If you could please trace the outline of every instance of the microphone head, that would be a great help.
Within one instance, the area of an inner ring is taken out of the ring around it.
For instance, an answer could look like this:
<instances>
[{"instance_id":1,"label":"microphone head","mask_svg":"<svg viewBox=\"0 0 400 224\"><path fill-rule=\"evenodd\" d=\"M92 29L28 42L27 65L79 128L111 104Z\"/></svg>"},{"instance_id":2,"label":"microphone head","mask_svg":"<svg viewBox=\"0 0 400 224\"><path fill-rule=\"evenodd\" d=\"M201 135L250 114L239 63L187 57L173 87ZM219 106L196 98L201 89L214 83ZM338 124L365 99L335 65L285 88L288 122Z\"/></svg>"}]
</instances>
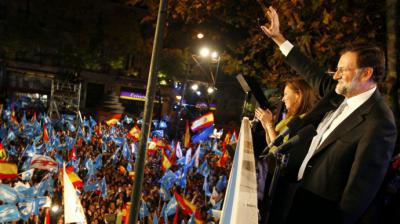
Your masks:
<instances>
[{"instance_id":1,"label":"microphone head","mask_svg":"<svg viewBox=\"0 0 400 224\"><path fill-rule=\"evenodd\" d=\"M301 142L307 141L317 134L317 133L313 125L310 124L300 130L296 135L292 137L286 142L280 146L279 146L277 151L276 152L284 154L288 152L293 146Z\"/></svg>"},{"instance_id":2,"label":"microphone head","mask_svg":"<svg viewBox=\"0 0 400 224\"><path fill-rule=\"evenodd\" d=\"M310 124L308 125L299 131L298 134L301 140L308 140L316 135L317 133L313 125Z\"/></svg>"},{"instance_id":3,"label":"microphone head","mask_svg":"<svg viewBox=\"0 0 400 224\"><path fill-rule=\"evenodd\" d=\"M291 133L296 133L304 123L303 119L301 117L297 116L295 117L287 124L287 128L289 129Z\"/></svg>"}]
</instances>

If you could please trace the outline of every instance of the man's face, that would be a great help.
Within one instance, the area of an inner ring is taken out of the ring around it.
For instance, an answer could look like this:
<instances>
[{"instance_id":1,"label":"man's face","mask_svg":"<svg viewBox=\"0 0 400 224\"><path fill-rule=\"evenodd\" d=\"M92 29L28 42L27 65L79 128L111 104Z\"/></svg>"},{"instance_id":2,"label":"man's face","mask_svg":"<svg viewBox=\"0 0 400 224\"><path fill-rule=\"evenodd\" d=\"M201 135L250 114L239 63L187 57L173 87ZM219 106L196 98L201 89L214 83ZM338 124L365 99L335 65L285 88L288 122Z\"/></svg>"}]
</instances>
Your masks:
<instances>
[{"instance_id":1,"label":"man's face","mask_svg":"<svg viewBox=\"0 0 400 224\"><path fill-rule=\"evenodd\" d=\"M361 70L357 66L357 54L352 52L347 52L342 55L338 63L337 70L333 77L338 82L335 89L335 92L348 98L358 94L358 89L360 86L360 78Z\"/></svg>"}]
</instances>

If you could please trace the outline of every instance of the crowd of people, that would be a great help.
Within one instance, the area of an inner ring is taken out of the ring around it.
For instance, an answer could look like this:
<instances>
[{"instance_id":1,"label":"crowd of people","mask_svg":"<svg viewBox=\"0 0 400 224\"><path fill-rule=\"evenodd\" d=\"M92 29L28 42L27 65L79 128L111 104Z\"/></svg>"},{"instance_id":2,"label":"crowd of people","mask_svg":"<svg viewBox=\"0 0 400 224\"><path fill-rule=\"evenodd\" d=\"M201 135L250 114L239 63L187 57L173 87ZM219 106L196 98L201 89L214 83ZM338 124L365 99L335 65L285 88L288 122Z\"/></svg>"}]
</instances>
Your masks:
<instances>
[{"instance_id":1,"label":"crowd of people","mask_svg":"<svg viewBox=\"0 0 400 224\"><path fill-rule=\"evenodd\" d=\"M20 214L13 217L9 214L5 217L0 217L0 222L6 221L29 222L27 223L43 222L48 215L53 223L63 223L64 218L62 210L51 210L46 206L28 211L22 205L24 201L23 197L36 198L49 197L53 205L59 205L62 209L63 201L62 181L59 177L64 164L72 182L76 188L88 223L123 223L128 219L133 182L135 177L134 165L138 150L138 133L140 133L136 120L126 116L120 119L112 119L100 122L91 117L87 118L76 115L63 115L61 119L51 120L46 114L26 111L10 101L1 112L0 124L1 154L0 160L17 166L18 176L1 178L0 186L13 188L19 196L19 200L13 201L5 196L0 196L0 205L16 205ZM184 146L183 138L170 140L165 136L149 138L145 172L139 216L141 223L193 223L197 222L212 223L218 220L215 210L221 209L231 165L226 146L229 142L234 144L236 135L227 134L224 139L207 138L202 141ZM41 155L47 162L37 166L31 166L37 155ZM48 166L52 161L56 162L58 170ZM32 178L24 175L34 167ZM34 189L33 193L26 193L29 188ZM76 178L70 177L71 172ZM20 185L26 186L21 190ZM37 189L41 189L38 194ZM188 207L192 209L182 209Z\"/></svg>"}]
</instances>

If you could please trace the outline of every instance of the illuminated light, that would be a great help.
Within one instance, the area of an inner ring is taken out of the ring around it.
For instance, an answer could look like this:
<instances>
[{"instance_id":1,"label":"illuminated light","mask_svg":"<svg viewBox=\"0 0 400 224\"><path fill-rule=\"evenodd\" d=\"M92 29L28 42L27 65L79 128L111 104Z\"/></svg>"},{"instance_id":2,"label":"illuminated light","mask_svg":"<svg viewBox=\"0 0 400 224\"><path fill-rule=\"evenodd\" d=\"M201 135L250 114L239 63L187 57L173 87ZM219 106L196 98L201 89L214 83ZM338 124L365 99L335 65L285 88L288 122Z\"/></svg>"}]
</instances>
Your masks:
<instances>
[{"instance_id":1,"label":"illuminated light","mask_svg":"<svg viewBox=\"0 0 400 224\"><path fill-rule=\"evenodd\" d=\"M215 60L216 59L218 58L218 52L214 51L211 53L211 58Z\"/></svg>"},{"instance_id":2,"label":"illuminated light","mask_svg":"<svg viewBox=\"0 0 400 224\"><path fill-rule=\"evenodd\" d=\"M178 95L176 97L177 100L181 100L182 98L182 96Z\"/></svg>"},{"instance_id":3,"label":"illuminated light","mask_svg":"<svg viewBox=\"0 0 400 224\"><path fill-rule=\"evenodd\" d=\"M201 91L196 91L196 93L199 97L201 95Z\"/></svg>"},{"instance_id":4,"label":"illuminated light","mask_svg":"<svg viewBox=\"0 0 400 224\"><path fill-rule=\"evenodd\" d=\"M199 87L198 84L193 84L191 87L191 89L195 91L198 90Z\"/></svg>"},{"instance_id":5,"label":"illuminated light","mask_svg":"<svg viewBox=\"0 0 400 224\"><path fill-rule=\"evenodd\" d=\"M198 39L202 39L204 36L204 34L202 33L198 33L197 36Z\"/></svg>"},{"instance_id":6,"label":"illuminated light","mask_svg":"<svg viewBox=\"0 0 400 224\"><path fill-rule=\"evenodd\" d=\"M58 212L59 208L59 205L56 204L51 207L51 211L54 213Z\"/></svg>"},{"instance_id":7,"label":"illuminated light","mask_svg":"<svg viewBox=\"0 0 400 224\"><path fill-rule=\"evenodd\" d=\"M200 56L204 57L208 57L210 53L210 51L207 47L203 47L200 51Z\"/></svg>"},{"instance_id":8,"label":"illuminated light","mask_svg":"<svg viewBox=\"0 0 400 224\"><path fill-rule=\"evenodd\" d=\"M210 87L208 87L207 91L210 95L211 94L214 92L214 88Z\"/></svg>"},{"instance_id":9,"label":"illuminated light","mask_svg":"<svg viewBox=\"0 0 400 224\"><path fill-rule=\"evenodd\" d=\"M166 80L161 80L160 83L160 85L167 85L167 84Z\"/></svg>"}]
</instances>

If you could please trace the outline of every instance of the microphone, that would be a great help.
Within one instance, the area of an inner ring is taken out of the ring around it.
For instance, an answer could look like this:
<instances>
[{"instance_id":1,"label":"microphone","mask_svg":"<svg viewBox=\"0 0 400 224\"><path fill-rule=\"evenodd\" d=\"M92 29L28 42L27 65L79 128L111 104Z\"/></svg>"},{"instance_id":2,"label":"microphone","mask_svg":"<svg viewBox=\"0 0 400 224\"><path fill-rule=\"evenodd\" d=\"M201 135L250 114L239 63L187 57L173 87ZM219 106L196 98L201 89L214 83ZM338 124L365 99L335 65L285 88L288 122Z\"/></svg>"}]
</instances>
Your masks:
<instances>
[{"instance_id":1,"label":"microphone","mask_svg":"<svg viewBox=\"0 0 400 224\"><path fill-rule=\"evenodd\" d=\"M313 125L309 124L311 125L308 125L304 128L299 131L298 134L291 138L286 142L284 144L280 145L276 151L276 153L279 153L284 154L288 153L293 146L301 142L302 141L307 141L315 136L317 133Z\"/></svg>"},{"instance_id":2,"label":"microphone","mask_svg":"<svg viewBox=\"0 0 400 224\"><path fill-rule=\"evenodd\" d=\"M285 137L287 135L291 132L294 133L298 131L299 129L303 124L304 123L302 118L298 117L296 117L291 120L277 137L266 147L265 148L261 154L261 155L266 154L268 153L269 149L270 149L274 146L278 146L282 144Z\"/></svg>"},{"instance_id":3,"label":"microphone","mask_svg":"<svg viewBox=\"0 0 400 224\"><path fill-rule=\"evenodd\" d=\"M284 154L288 153L291 148L295 145L302 141L306 141L310 139L316 135L317 133L313 125L309 124L298 132L296 135L291 138L286 142L278 147L274 154L281 153L279 154ZM261 153L260 158L266 157L268 153L269 152L264 150L262 154Z\"/></svg>"}]
</instances>

